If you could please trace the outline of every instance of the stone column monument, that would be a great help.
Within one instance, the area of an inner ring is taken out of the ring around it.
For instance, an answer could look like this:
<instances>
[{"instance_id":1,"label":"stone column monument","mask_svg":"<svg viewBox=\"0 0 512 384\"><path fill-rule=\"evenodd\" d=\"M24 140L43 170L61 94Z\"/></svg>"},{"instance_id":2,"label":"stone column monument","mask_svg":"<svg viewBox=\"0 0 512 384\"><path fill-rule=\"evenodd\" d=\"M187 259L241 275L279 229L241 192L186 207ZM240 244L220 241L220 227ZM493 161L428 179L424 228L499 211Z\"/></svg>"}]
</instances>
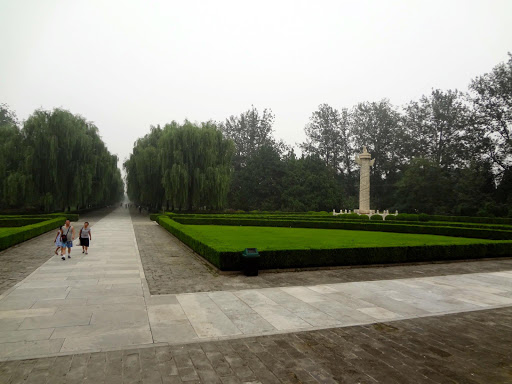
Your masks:
<instances>
[{"instance_id":1,"label":"stone column monument","mask_svg":"<svg viewBox=\"0 0 512 384\"><path fill-rule=\"evenodd\" d=\"M359 205L359 214L370 214L370 166L373 166L375 159L371 159L371 155L367 151L366 147L363 145L363 153L355 156L355 161L360 167L360 182Z\"/></svg>"}]
</instances>

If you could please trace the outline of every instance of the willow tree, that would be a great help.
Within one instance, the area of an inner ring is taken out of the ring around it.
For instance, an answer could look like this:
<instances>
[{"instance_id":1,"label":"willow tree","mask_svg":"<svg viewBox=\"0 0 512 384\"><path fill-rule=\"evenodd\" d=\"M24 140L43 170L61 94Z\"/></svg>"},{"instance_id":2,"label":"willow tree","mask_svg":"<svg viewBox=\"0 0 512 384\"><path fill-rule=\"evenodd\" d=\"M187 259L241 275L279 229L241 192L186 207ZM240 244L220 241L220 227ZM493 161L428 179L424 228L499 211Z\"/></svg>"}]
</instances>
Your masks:
<instances>
[{"instance_id":1,"label":"willow tree","mask_svg":"<svg viewBox=\"0 0 512 384\"><path fill-rule=\"evenodd\" d=\"M27 194L28 180L27 175L23 168L24 150L22 143L23 139L15 114L4 104L0 104L0 200L0 207L12 207L18 206L25 198Z\"/></svg>"},{"instance_id":2,"label":"willow tree","mask_svg":"<svg viewBox=\"0 0 512 384\"><path fill-rule=\"evenodd\" d=\"M213 123L209 122L198 125L186 121L183 125L173 122L162 128L153 126L149 134L136 141L133 152L124 164L127 175L127 190L129 198L136 203L158 208L167 201L168 208L191 209L205 207L211 209L221 209L225 204L230 182L231 160L234 148L232 141L224 138L222 134Z\"/></svg>"},{"instance_id":3,"label":"willow tree","mask_svg":"<svg viewBox=\"0 0 512 384\"><path fill-rule=\"evenodd\" d=\"M22 208L32 207L46 211L58 210L111 204L119 200L125 192L120 172L117 166L117 157L109 153L98 133L98 129L84 118L61 109L56 109L52 111L37 110L26 120L21 131L11 125L1 124L1 134L5 144L14 148L11 152L17 156L10 155L10 163L14 162L16 166L3 167L4 161L0 157L0 172L5 170L0 192L0 201L3 206Z\"/></svg>"},{"instance_id":4,"label":"willow tree","mask_svg":"<svg viewBox=\"0 0 512 384\"><path fill-rule=\"evenodd\" d=\"M211 209L220 209L225 205L230 181L231 159L234 149L232 141L224 138L222 134L213 123L207 122L198 126L186 120L181 127L175 122L165 126L159 144L163 175L162 181L165 191L166 199L170 201L173 207L190 209L204 207Z\"/></svg>"},{"instance_id":5,"label":"willow tree","mask_svg":"<svg viewBox=\"0 0 512 384\"><path fill-rule=\"evenodd\" d=\"M124 164L127 175L127 192L129 199L141 205L152 207L157 209L161 207L164 199L165 193L161 180L162 178L161 164L158 146L158 142L162 134L162 130L159 126L151 127L150 133L139 139L135 142L133 152Z\"/></svg>"}]
</instances>

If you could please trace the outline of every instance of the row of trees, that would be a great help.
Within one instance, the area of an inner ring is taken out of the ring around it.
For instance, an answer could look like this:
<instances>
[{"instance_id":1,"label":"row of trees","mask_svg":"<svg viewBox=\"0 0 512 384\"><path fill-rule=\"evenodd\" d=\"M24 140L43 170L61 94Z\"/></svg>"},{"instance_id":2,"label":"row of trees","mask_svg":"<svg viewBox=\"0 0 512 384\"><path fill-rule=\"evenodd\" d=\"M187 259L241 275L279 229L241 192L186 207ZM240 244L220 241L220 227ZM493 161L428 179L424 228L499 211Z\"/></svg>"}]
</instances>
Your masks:
<instances>
[{"instance_id":1,"label":"row of trees","mask_svg":"<svg viewBox=\"0 0 512 384\"><path fill-rule=\"evenodd\" d=\"M126 164L129 197L137 202L157 208L166 202L172 208L196 209L205 206L210 209L220 208L301 211L340 208L357 209L359 172L353 160L364 144L376 160L371 176L372 208L416 212L473 215L512 215L512 75L512 55L508 62L499 64L491 72L472 80L467 93L451 90L436 90L400 108L394 106L387 100L360 103L351 108L336 109L324 103L314 112L305 128L307 140L300 144L301 155L297 156L294 149L274 137L274 116L271 110L259 111L254 107L237 116L232 116L220 123L204 123L199 127L186 121L183 127L174 122L163 129L157 127L136 143L133 154ZM217 166L208 170L201 159L210 148L223 160L209 160ZM234 144L233 150L221 137L219 131ZM182 136L199 139L177 139ZM215 137L214 145L207 136Z\"/></svg>"},{"instance_id":2,"label":"row of trees","mask_svg":"<svg viewBox=\"0 0 512 384\"><path fill-rule=\"evenodd\" d=\"M207 207L211 209L220 209L226 205L226 198L229 187L233 149L233 143L225 138L212 122L196 125L186 121L183 125L173 122L162 127L152 127L150 133L137 141L129 158L124 164L127 174L127 189L128 197L133 201L155 209L160 209L165 202L166 209L189 209Z\"/></svg>"},{"instance_id":3,"label":"row of trees","mask_svg":"<svg viewBox=\"0 0 512 384\"><path fill-rule=\"evenodd\" d=\"M61 109L51 111L37 110L20 127L14 113L5 105L0 105L0 196L0 208L4 210L28 210L49 212L57 210L68 210L112 204L120 200L124 193L124 186L120 171L117 165L118 160L117 156L110 154L100 136L96 126L82 117Z\"/></svg>"},{"instance_id":4,"label":"row of trees","mask_svg":"<svg viewBox=\"0 0 512 384\"><path fill-rule=\"evenodd\" d=\"M272 133L273 114L266 109L262 114L253 108L237 117L231 117L222 126L225 135L233 139L236 145L235 170L230 191L230 206L243 209L330 210L335 207L350 209L357 208L359 173L353 157L366 145L376 162L371 171L371 188L372 208L417 212L469 215L512 215L512 55L508 62L500 64L491 72L472 80L468 92L434 90L429 94L400 108L394 106L387 100L359 103L351 108L336 109L324 103L312 115L305 129L307 140L299 145L303 155L298 159L293 150L274 139ZM251 190L247 190L246 181L252 178L255 182ZM318 163L319 159L324 166L323 173Z\"/></svg>"}]
</instances>

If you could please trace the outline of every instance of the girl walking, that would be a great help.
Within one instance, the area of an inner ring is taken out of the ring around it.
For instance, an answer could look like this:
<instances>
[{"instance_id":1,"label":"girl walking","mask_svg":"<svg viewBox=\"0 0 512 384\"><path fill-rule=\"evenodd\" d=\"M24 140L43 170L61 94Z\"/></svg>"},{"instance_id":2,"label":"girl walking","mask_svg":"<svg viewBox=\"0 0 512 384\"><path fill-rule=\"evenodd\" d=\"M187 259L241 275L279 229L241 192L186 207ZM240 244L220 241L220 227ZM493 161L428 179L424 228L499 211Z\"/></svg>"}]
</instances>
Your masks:
<instances>
[{"instance_id":1,"label":"girl walking","mask_svg":"<svg viewBox=\"0 0 512 384\"><path fill-rule=\"evenodd\" d=\"M62 246L61 238L62 234L62 226L60 226L55 239L54 242L56 247L55 254L58 255L59 248L60 250Z\"/></svg>"},{"instance_id":2,"label":"girl walking","mask_svg":"<svg viewBox=\"0 0 512 384\"><path fill-rule=\"evenodd\" d=\"M89 240L92 240L92 236L91 229L88 222L85 222L83 227L80 230L79 236L80 238L80 243L82 247L82 253L88 254Z\"/></svg>"}]
</instances>

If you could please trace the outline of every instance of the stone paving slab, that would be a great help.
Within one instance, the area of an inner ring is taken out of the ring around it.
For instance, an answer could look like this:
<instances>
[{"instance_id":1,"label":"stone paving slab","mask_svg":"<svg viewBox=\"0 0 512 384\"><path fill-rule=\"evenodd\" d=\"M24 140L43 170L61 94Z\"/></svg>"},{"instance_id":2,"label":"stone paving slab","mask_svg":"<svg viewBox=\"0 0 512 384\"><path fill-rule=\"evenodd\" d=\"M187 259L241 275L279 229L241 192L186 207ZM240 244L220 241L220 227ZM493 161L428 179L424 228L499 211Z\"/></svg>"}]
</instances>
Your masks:
<instances>
[{"instance_id":1,"label":"stone paving slab","mask_svg":"<svg viewBox=\"0 0 512 384\"><path fill-rule=\"evenodd\" d=\"M55 229L29 240L0 252L0 293L4 292L29 275L35 270L51 258L55 249L53 242L55 238L57 230ZM112 211L106 208L94 211L80 216L80 221L76 223L72 223L78 230L82 226L84 221L89 221L92 226L103 217Z\"/></svg>"},{"instance_id":2,"label":"stone paving slab","mask_svg":"<svg viewBox=\"0 0 512 384\"><path fill-rule=\"evenodd\" d=\"M512 360L510 350L512 343L512 307L500 309L479 311L358 326L227 340L88 353L35 359L0 362L0 382L5 383L69 384L78 383L111 384L136 383L152 384L179 383L226 383L230 384L305 383L412 383L416 384L455 383L473 384L510 383L512 379Z\"/></svg>"},{"instance_id":3,"label":"stone paving slab","mask_svg":"<svg viewBox=\"0 0 512 384\"><path fill-rule=\"evenodd\" d=\"M162 343L171 344L235 338L336 327L341 327L512 306L512 270L439 276L413 277L400 279L346 282L293 286L187 293L154 296L150 294L138 250L131 218L124 209L118 209L95 224L94 243L89 255L83 255L74 247L72 258L64 261L55 256L0 297L0 360L109 350ZM111 251L113 243L117 251Z\"/></svg>"}]
</instances>

